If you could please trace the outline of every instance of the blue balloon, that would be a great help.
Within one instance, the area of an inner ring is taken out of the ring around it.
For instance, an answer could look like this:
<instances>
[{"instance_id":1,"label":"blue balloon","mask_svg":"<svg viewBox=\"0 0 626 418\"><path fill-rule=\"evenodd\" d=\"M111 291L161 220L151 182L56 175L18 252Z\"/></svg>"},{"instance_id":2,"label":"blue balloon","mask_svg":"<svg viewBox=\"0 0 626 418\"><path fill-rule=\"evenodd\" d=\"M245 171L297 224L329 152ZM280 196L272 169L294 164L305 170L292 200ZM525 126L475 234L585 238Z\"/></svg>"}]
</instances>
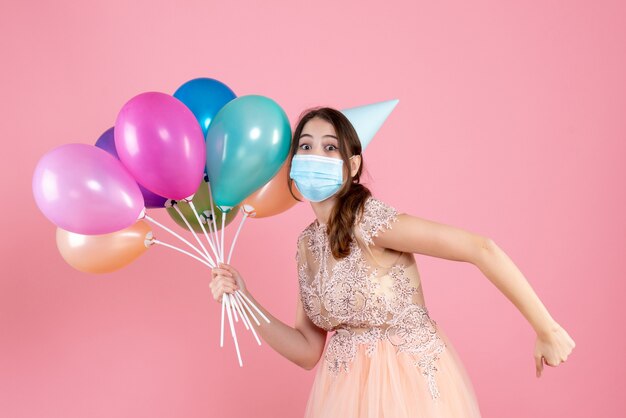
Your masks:
<instances>
[{"instance_id":1,"label":"blue balloon","mask_svg":"<svg viewBox=\"0 0 626 418\"><path fill-rule=\"evenodd\" d=\"M224 212L227 212L269 181L280 169L288 155L291 144L291 127L287 116L283 109L272 99L258 95L248 95L239 97L229 102L218 112L210 126L206 137L207 155L207 171L215 204Z\"/></svg>"},{"instance_id":2,"label":"blue balloon","mask_svg":"<svg viewBox=\"0 0 626 418\"><path fill-rule=\"evenodd\" d=\"M209 78L196 78L186 82L176 90L173 96L183 102L193 113L201 126L203 133L203 138L206 138L208 129L215 116L222 107L236 97L235 93L227 86L223 83L217 80Z\"/></svg>"}]
</instances>

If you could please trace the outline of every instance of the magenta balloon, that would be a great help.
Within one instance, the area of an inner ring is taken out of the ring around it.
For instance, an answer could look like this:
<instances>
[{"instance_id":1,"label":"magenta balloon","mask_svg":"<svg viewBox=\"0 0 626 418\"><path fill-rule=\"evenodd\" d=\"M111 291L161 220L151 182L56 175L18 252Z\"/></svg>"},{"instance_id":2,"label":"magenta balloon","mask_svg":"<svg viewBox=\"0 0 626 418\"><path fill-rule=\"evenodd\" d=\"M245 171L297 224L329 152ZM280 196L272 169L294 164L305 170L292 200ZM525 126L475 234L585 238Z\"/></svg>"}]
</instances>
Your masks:
<instances>
[{"instance_id":1,"label":"magenta balloon","mask_svg":"<svg viewBox=\"0 0 626 418\"><path fill-rule=\"evenodd\" d=\"M117 159L102 149L88 144L70 143L53 149L41 157L34 171L32 186L36 203L45 216L60 228L76 233L89 235L109 233L123 229L135 223L140 215L144 207L143 197L137 183Z\"/></svg>"},{"instance_id":2,"label":"magenta balloon","mask_svg":"<svg viewBox=\"0 0 626 418\"><path fill-rule=\"evenodd\" d=\"M124 165L141 185L159 195L175 200L179 200L193 195L199 186L204 174L206 148L201 128L193 113L179 100L168 94L157 92L147 92L135 96L124 105L117 116L114 129L115 145L120 159Z\"/></svg>"}]
</instances>

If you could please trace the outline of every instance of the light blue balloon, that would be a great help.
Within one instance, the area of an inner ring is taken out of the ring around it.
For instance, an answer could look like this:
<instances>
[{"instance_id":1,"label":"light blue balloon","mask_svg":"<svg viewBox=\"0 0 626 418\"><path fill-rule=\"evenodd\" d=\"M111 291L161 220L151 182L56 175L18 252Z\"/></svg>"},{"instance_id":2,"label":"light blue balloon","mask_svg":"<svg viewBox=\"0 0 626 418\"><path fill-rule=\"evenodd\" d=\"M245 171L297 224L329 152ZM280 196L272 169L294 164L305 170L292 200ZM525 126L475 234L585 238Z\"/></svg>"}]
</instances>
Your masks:
<instances>
[{"instance_id":1,"label":"light blue balloon","mask_svg":"<svg viewBox=\"0 0 626 418\"><path fill-rule=\"evenodd\" d=\"M227 212L269 181L280 169L288 155L291 144L291 128L286 112L273 100L261 95L249 95L236 98L229 102L218 112L210 126L206 136L207 158L207 171L215 204L223 211Z\"/></svg>"},{"instance_id":2,"label":"light blue balloon","mask_svg":"<svg viewBox=\"0 0 626 418\"><path fill-rule=\"evenodd\" d=\"M183 102L193 113L201 126L203 133L203 138L206 138L208 129L215 116L224 105L236 97L235 93L225 84L217 80L209 78L196 78L186 82L176 90L173 96Z\"/></svg>"}]
</instances>

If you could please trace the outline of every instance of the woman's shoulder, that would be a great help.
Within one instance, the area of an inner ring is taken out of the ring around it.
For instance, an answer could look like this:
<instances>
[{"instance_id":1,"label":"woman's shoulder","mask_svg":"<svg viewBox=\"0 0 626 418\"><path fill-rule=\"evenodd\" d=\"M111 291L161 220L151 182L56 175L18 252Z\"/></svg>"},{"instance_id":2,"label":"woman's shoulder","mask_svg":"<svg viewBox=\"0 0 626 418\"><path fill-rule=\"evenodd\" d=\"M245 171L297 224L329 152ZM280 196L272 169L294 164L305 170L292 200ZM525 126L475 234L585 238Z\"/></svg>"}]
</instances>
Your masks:
<instances>
[{"instance_id":1,"label":"woman's shoulder","mask_svg":"<svg viewBox=\"0 0 626 418\"><path fill-rule=\"evenodd\" d=\"M377 236L382 230L391 229L394 222L398 221L398 211L394 206L375 196L371 195L365 200L362 212L357 218L355 228L361 236L364 242L370 245L374 243L372 237Z\"/></svg>"},{"instance_id":2,"label":"woman's shoulder","mask_svg":"<svg viewBox=\"0 0 626 418\"><path fill-rule=\"evenodd\" d=\"M394 206L375 196L371 195L363 202L363 209L361 213L357 214L357 222L366 223L370 223L381 219L386 220L394 217L398 215L398 212Z\"/></svg>"}]
</instances>

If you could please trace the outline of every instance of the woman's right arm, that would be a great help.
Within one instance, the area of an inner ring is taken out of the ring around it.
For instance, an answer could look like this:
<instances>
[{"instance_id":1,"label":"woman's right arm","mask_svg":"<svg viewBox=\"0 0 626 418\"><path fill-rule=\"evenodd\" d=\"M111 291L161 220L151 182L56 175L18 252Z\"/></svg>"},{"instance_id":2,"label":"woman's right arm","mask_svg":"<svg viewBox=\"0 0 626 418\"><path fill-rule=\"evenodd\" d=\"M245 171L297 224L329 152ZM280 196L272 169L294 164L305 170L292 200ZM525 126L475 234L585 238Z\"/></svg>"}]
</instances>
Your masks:
<instances>
[{"instance_id":1,"label":"woman's right arm","mask_svg":"<svg viewBox=\"0 0 626 418\"><path fill-rule=\"evenodd\" d=\"M223 293L233 293L236 289L245 294L269 319L270 323L259 317L260 326L251 320L252 325L258 333L273 349L286 358L299 366L309 370L313 369L321 357L325 346L327 332L313 324L304 311L300 298L298 297L295 326L291 327L277 319L259 303L247 289L241 276L235 268L225 263L220 263L218 267L213 269L211 285L211 289L215 300L220 303Z\"/></svg>"}]
</instances>

